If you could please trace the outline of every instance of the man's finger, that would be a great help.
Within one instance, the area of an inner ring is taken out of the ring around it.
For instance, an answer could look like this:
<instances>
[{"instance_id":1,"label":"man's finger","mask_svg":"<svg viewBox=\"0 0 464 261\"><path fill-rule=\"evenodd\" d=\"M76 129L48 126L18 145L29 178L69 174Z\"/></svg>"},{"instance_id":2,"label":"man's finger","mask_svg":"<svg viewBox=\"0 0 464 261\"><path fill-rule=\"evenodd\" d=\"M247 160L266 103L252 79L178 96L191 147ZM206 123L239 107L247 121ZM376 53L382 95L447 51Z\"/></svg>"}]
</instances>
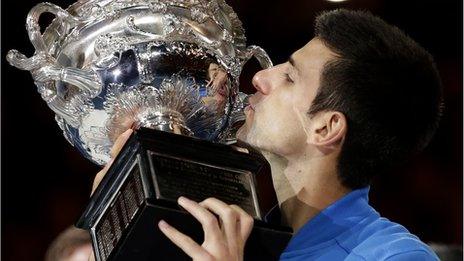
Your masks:
<instances>
[{"instance_id":1,"label":"man's finger","mask_svg":"<svg viewBox=\"0 0 464 261\"><path fill-rule=\"evenodd\" d=\"M236 210L230 207L225 203L215 198L209 198L199 203L199 204L219 216L223 224L226 235L226 238L229 244L235 244L238 236L237 229L237 224L239 216ZM236 247L236 244L231 247Z\"/></svg>"},{"instance_id":2,"label":"man's finger","mask_svg":"<svg viewBox=\"0 0 464 261\"><path fill-rule=\"evenodd\" d=\"M164 221L162 219L158 224L159 228L165 236L169 238L172 242L180 248L189 256L193 259L207 259L204 257L209 256L209 253L188 236L182 233Z\"/></svg>"},{"instance_id":3,"label":"man's finger","mask_svg":"<svg viewBox=\"0 0 464 261\"><path fill-rule=\"evenodd\" d=\"M237 211L239 215L240 231L241 237L242 235L243 242L246 242L250 234L253 227L254 221L254 219L246 212L243 209L236 205L230 205L230 207Z\"/></svg>"},{"instance_id":4,"label":"man's finger","mask_svg":"<svg viewBox=\"0 0 464 261\"><path fill-rule=\"evenodd\" d=\"M109 168L112 164L113 163L113 159L109 159L111 160L106 164L104 168L97 173L94 179L92 187L91 194L92 195L99 184L103 178L106 174Z\"/></svg>"},{"instance_id":5,"label":"man's finger","mask_svg":"<svg viewBox=\"0 0 464 261\"><path fill-rule=\"evenodd\" d=\"M116 140L110 152L111 159L110 160L101 171L98 172L94 179L94 181L92 187L91 195L92 195L98 185L106 174L114 159L119 152L122 148L132 133L133 131L132 129L128 129L119 136Z\"/></svg>"},{"instance_id":6,"label":"man's finger","mask_svg":"<svg viewBox=\"0 0 464 261\"><path fill-rule=\"evenodd\" d=\"M196 202L184 197L179 197L178 202L180 206L181 206L193 216L200 222L203 228L205 236L205 241L210 240L216 240L221 237L222 231L220 230L217 218L210 212L205 208L201 206Z\"/></svg>"},{"instance_id":7,"label":"man's finger","mask_svg":"<svg viewBox=\"0 0 464 261\"><path fill-rule=\"evenodd\" d=\"M122 148L132 133L133 131L132 129L128 129L120 135L119 135L111 149L110 154L111 158L115 158Z\"/></svg>"}]
</instances>

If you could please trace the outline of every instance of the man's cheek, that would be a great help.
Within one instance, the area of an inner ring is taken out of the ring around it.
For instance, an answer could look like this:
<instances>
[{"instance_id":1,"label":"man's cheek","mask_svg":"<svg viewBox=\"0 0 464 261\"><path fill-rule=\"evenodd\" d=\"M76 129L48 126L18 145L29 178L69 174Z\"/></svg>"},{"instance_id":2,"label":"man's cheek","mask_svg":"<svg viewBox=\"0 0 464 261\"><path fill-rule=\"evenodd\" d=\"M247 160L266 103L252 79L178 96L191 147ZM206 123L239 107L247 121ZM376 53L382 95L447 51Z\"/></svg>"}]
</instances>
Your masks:
<instances>
[{"instance_id":1,"label":"man's cheek","mask_svg":"<svg viewBox=\"0 0 464 261\"><path fill-rule=\"evenodd\" d=\"M271 140L274 147L273 150L279 155L284 156L292 154L300 150L305 146L306 142L306 134L299 121L295 114L281 114L274 118L274 122L270 125L269 130L269 135Z\"/></svg>"}]
</instances>

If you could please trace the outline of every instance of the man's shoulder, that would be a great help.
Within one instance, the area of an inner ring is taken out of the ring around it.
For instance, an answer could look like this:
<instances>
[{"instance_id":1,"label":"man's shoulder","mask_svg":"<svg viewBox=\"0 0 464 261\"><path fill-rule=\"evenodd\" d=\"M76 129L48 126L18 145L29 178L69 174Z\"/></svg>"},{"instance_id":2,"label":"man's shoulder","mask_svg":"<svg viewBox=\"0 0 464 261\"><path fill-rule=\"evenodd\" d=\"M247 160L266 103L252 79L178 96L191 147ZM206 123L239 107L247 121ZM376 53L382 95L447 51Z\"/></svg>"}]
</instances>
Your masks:
<instances>
[{"instance_id":1,"label":"man's shoulder","mask_svg":"<svg viewBox=\"0 0 464 261\"><path fill-rule=\"evenodd\" d=\"M355 261L361 259L370 260L438 260L438 258L434 252L423 242L416 236L412 234L403 226L384 218L378 218L360 229L356 235L358 239L355 246L354 245L348 257L353 257Z\"/></svg>"}]
</instances>

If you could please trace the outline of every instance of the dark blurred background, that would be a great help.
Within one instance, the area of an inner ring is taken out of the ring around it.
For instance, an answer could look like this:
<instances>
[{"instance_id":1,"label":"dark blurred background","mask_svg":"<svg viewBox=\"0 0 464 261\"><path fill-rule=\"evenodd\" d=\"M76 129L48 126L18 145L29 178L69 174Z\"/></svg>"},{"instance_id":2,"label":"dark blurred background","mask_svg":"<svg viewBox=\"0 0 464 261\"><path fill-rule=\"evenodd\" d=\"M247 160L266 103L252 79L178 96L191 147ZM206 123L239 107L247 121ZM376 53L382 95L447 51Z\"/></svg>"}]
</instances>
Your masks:
<instances>
[{"instance_id":1,"label":"dark blurred background","mask_svg":"<svg viewBox=\"0 0 464 261\"><path fill-rule=\"evenodd\" d=\"M276 1L262 0L228 0L242 21L247 33L248 43L263 46L275 63L285 62L289 55L312 38L314 17L322 11L337 8L363 9L368 10L402 29L423 46L434 56L443 80L446 107L441 125L429 147L405 165L389 174L376 179L371 189L371 202L383 216L402 224L426 242L462 245L462 134L462 1L437 1L348 0L339 4L323 0ZM2 260L42 260L48 245L58 233L75 222L87 202L93 178L99 168L83 158L66 142L54 120L54 115L38 94L29 73L15 69L6 63L5 56L8 50L14 48L30 56L33 50L24 27L27 13L38 1L18 1L2 1L2 47L1 51L2 71L2 93L1 97L2 121L2 173L2 203ZM249 92L252 73L256 68L252 64L246 67L248 73L242 78L243 88ZM52 0L56 4L66 7L75 1Z\"/></svg>"}]
</instances>

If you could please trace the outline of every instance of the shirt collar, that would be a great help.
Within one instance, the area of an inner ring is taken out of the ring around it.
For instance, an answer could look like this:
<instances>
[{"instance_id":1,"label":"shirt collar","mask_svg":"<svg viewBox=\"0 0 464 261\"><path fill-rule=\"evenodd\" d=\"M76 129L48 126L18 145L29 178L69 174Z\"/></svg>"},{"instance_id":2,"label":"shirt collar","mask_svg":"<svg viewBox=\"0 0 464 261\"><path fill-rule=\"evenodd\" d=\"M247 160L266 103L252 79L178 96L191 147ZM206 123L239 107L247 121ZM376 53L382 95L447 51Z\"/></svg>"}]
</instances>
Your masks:
<instances>
[{"instance_id":1,"label":"shirt collar","mask_svg":"<svg viewBox=\"0 0 464 261\"><path fill-rule=\"evenodd\" d=\"M368 203L369 186L358 190L354 190L330 205L306 223L292 238L287 247L286 251L291 251L310 248L333 239L365 218L370 214L378 214Z\"/></svg>"}]
</instances>

